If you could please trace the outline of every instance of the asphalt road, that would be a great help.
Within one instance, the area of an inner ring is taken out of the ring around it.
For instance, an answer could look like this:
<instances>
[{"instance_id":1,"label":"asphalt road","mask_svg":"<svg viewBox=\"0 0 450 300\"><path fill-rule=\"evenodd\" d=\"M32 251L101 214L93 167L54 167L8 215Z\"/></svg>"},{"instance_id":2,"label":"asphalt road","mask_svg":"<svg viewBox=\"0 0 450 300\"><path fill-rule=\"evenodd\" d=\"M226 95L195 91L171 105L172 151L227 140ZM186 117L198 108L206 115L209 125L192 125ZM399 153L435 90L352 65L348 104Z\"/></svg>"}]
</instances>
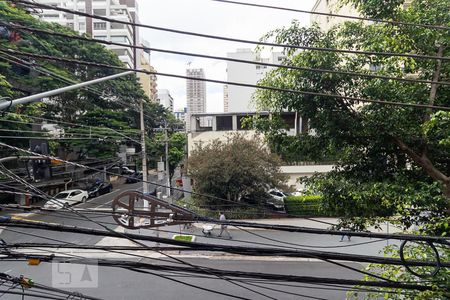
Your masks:
<instances>
[{"instance_id":1,"label":"asphalt road","mask_svg":"<svg viewBox=\"0 0 450 300\"><path fill-rule=\"evenodd\" d=\"M387 241L373 240L355 237L350 241L339 242L339 237L260 230L243 231L229 226L233 239L217 238L218 229L214 229L212 237L204 237L201 231L201 223L190 230L183 230L181 226L168 226L155 230L135 230L131 232L147 235L157 235L170 238L175 234L182 232L196 235L196 241L216 244L245 245L255 247L280 247L312 249L371 255L377 255ZM173 275L168 273L153 275L136 273L128 270L114 268L100 267L98 273L98 288L88 289L78 288L74 290L105 299L181 299L233 299L190 287L162 278L156 275ZM229 270L330 277L360 279L362 274L343 268L316 260L284 260L280 258L260 258L256 259L243 257L232 258L219 253L208 253L190 252L187 257L177 256L193 264ZM116 245L123 244L124 240L69 233L40 230L33 230L18 228L2 228L0 232L0 237L8 243L24 242L71 243L83 245ZM250 287L275 299L313 299L312 296L324 299L345 299L345 291L329 290L286 286L278 283L265 286L278 289L291 294L268 290L260 287L252 286ZM91 209L92 213L83 213L115 230L120 229L111 217L97 212L109 209L115 196L126 190L141 190L142 183L119 185L110 193L90 200L86 203L75 205L73 209ZM31 267L22 262L11 262L1 261L0 271L13 275L26 275L43 284L51 285L53 278L51 264L47 263ZM17 216L27 219L102 229L99 225L68 212L59 210L52 212L19 213ZM251 299L266 299L264 297L219 279L183 277L173 277L194 285L228 293ZM78 255L89 257L106 258L101 254L74 252ZM118 255L109 253L107 258L124 259ZM364 265L354 263L350 265L360 270ZM5 299L21 299L10 295ZM155 246L153 242L144 242L150 246ZM154 263L154 260L144 259L144 261ZM147 256L156 253L148 251ZM306 295L302 297L291 293ZM139 260L129 257L125 259Z\"/></svg>"},{"instance_id":2,"label":"asphalt road","mask_svg":"<svg viewBox=\"0 0 450 300\"><path fill-rule=\"evenodd\" d=\"M186 277L182 275L176 276L166 273L154 272L154 275L138 273L122 269L106 267L98 267L98 287L92 288L66 288L70 291L75 291L104 299L118 300L143 299L172 300L199 300L222 299L234 299L227 296L219 295L209 291L205 291L160 277L161 275L203 288L251 299L315 299L345 299L346 291L337 290L333 287L321 285L295 284L297 287L291 287L292 283L282 282L267 282L262 286L280 291L273 291L253 285L244 285L260 294L250 291L219 278L197 278L190 276ZM187 263L226 270L246 271L272 273L287 275L302 275L326 277L356 279L360 278L350 271L344 271L329 264L312 262L247 261L243 260L203 259L183 259ZM21 275L31 278L37 283L51 285L53 280L63 279L61 274L55 273L49 263L44 263L38 266L28 266L24 263L16 262L3 262L0 267L0 271L16 276ZM8 295L6 299L22 299L18 296ZM362 267L357 264L351 264L352 267ZM95 274L90 274L92 279L96 279ZM246 282L260 285L260 282ZM26 297L26 299L38 299L31 297ZM272 298L263 297L262 294ZM30 292L36 291L30 288Z\"/></svg>"}]
</instances>

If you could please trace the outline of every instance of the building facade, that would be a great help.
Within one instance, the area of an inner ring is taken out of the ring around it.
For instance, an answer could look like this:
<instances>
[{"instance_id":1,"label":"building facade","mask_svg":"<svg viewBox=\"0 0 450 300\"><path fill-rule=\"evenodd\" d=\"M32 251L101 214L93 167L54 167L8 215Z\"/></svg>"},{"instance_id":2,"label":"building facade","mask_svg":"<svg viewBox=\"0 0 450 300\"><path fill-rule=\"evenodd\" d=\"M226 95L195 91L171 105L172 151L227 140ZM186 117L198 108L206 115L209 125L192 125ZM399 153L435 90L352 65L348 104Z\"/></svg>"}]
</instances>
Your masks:
<instances>
[{"instance_id":1,"label":"building facade","mask_svg":"<svg viewBox=\"0 0 450 300\"><path fill-rule=\"evenodd\" d=\"M175 118L178 120L179 120L184 123L186 122L186 119L187 107L184 108L175 110L174 113Z\"/></svg>"},{"instance_id":2,"label":"building facade","mask_svg":"<svg viewBox=\"0 0 450 300\"><path fill-rule=\"evenodd\" d=\"M252 97L255 91L254 88L243 87L231 85L228 85L224 90L224 111L229 112L250 112L256 109L252 101ZM227 62L227 80L231 82L239 82L256 85L272 67L262 66L264 65L245 64L237 62ZM259 53L257 53L250 49L244 48L246 49L239 49L235 52L227 53L227 57L236 59L267 63L281 64L285 56L282 52L272 52L269 57L261 57Z\"/></svg>"},{"instance_id":3,"label":"building facade","mask_svg":"<svg viewBox=\"0 0 450 300\"><path fill-rule=\"evenodd\" d=\"M157 95L158 103L163 106L171 112L173 113L174 109L173 106L173 102L174 102L173 98L170 94L169 90L165 89L160 89L158 92L158 97Z\"/></svg>"},{"instance_id":4,"label":"building facade","mask_svg":"<svg viewBox=\"0 0 450 300\"><path fill-rule=\"evenodd\" d=\"M133 45L133 29L131 26L118 23L108 22L91 18L53 10L44 9L36 15L44 21L55 22L68 27L80 33L84 33L94 38L114 42ZM79 11L107 17L112 19L130 22L138 22L138 8L136 0L35 0L35 2ZM132 48L112 45L106 45L106 47L118 55L119 59L126 64L129 68L133 67L134 56ZM139 33L137 36L136 45L139 45ZM139 53L136 59L139 67Z\"/></svg>"},{"instance_id":5,"label":"building facade","mask_svg":"<svg viewBox=\"0 0 450 300\"><path fill-rule=\"evenodd\" d=\"M192 79L187 79L186 86L187 107L187 111L186 128L189 132L190 126L190 114L205 113L206 111L206 85L205 81L198 80ZM200 68L201 69L186 69L186 76L191 78L195 78L204 79L205 75L204 70ZM202 124L205 121L201 120Z\"/></svg>"},{"instance_id":6,"label":"building facade","mask_svg":"<svg viewBox=\"0 0 450 300\"><path fill-rule=\"evenodd\" d=\"M251 139L255 137L258 133L254 130L246 128L244 124L244 119L250 117L258 115L261 118L271 118L270 112L239 112L233 113L229 112L227 113L208 113L190 114L190 129L188 133L188 157L196 147L206 145L217 139L222 141L226 141L230 134L237 133L243 134L246 138ZM328 163L319 164L315 164L311 162L300 162L295 164L281 166L280 171L288 177L287 184L295 189L301 189L303 186L297 179L301 177L309 177L316 173L322 173L329 172L334 166ZM280 116L287 126L286 133L291 136L301 133L307 133L309 129L307 120L303 118L298 114L294 112L283 112ZM201 124L201 119L210 120Z\"/></svg>"},{"instance_id":7,"label":"building facade","mask_svg":"<svg viewBox=\"0 0 450 300\"><path fill-rule=\"evenodd\" d=\"M138 73L137 75L144 91L147 96L151 102L157 102L157 78L155 74ZM145 51L140 51L140 69L145 70L151 72L156 72L155 68L150 65L150 54Z\"/></svg>"},{"instance_id":8,"label":"building facade","mask_svg":"<svg viewBox=\"0 0 450 300\"><path fill-rule=\"evenodd\" d=\"M361 16L359 12L352 6L348 4L342 5L341 1L337 0L317 0L311 11L314 12L327 13L331 13L349 16ZM327 31L332 27L345 21L349 21L350 19L320 15L311 14L311 23L317 23L322 30Z\"/></svg>"}]
</instances>

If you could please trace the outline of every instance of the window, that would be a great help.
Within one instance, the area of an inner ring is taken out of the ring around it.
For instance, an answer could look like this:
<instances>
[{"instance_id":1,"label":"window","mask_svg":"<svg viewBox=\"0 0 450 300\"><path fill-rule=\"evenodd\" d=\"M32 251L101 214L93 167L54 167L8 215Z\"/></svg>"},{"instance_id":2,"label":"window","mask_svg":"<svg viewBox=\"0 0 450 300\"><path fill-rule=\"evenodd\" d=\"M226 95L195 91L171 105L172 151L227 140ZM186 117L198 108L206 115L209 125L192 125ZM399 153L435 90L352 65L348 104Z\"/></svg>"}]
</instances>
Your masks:
<instances>
[{"instance_id":1,"label":"window","mask_svg":"<svg viewBox=\"0 0 450 300\"><path fill-rule=\"evenodd\" d=\"M74 28L74 23L67 23L66 26L71 29L73 30Z\"/></svg>"},{"instance_id":2,"label":"window","mask_svg":"<svg viewBox=\"0 0 450 300\"><path fill-rule=\"evenodd\" d=\"M106 9L94 9L93 12L95 15L106 16Z\"/></svg>"},{"instance_id":3,"label":"window","mask_svg":"<svg viewBox=\"0 0 450 300\"><path fill-rule=\"evenodd\" d=\"M44 14L43 17L46 18L59 18L59 14Z\"/></svg>"},{"instance_id":4,"label":"window","mask_svg":"<svg viewBox=\"0 0 450 300\"><path fill-rule=\"evenodd\" d=\"M74 15L70 13L66 14L65 13L65 17L70 20L73 20L74 19Z\"/></svg>"},{"instance_id":5,"label":"window","mask_svg":"<svg viewBox=\"0 0 450 300\"><path fill-rule=\"evenodd\" d=\"M130 41L127 36L111 36L111 40L112 42L123 43L131 44Z\"/></svg>"},{"instance_id":6,"label":"window","mask_svg":"<svg viewBox=\"0 0 450 300\"><path fill-rule=\"evenodd\" d=\"M79 30L81 31L85 31L86 30L86 26L85 22L80 22L79 25Z\"/></svg>"},{"instance_id":7,"label":"window","mask_svg":"<svg viewBox=\"0 0 450 300\"><path fill-rule=\"evenodd\" d=\"M120 23L111 23L111 29L124 29L125 27L125 25Z\"/></svg>"},{"instance_id":8,"label":"window","mask_svg":"<svg viewBox=\"0 0 450 300\"><path fill-rule=\"evenodd\" d=\"M112 49L112 50L116 55L121 56L125 55L127 54L127 50L125 49Z\"/></svg>"},{"instance_id":9,"label":"window","mask_svg":"<svg viewBox=\"0 0 450 300\"><path fill-rule=\"evenodd\" d=\"M94 39L105 40L107 39L107 36L100 35L102 36L94 36Z\"/></svg>"},{"instance_id":10,"label":"window","mask_svg":"<svg viewBox=\"0 0 450 300\"><path fill-rule=\"evenodd\" d=\"M218 116L216 117L217 131L223 131L232 130L232 116Z\"/></svg>"},{"instance_id":11,"label":"window","mask_svg":"<svg viewBox=\"0 0 450 300\"><path fill-rule=\"evenodd\" d=\"M106 22L94 22L94 30L106 30Z\"/></svg>"}]
</instances>

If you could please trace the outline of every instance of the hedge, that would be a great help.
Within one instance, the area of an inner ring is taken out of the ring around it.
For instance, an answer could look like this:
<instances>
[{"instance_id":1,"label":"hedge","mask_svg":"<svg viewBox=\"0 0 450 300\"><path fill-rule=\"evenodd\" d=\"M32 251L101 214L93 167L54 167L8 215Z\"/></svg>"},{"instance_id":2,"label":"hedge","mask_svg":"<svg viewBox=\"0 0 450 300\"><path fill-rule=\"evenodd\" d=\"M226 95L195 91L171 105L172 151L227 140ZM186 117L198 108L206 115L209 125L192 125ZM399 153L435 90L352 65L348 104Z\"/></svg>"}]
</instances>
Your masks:
<instances>
[{"instance_id":1,"label":"hedge","mask_svg":"<svg viewBox=\"0 0 450 300\"><path fill-rule=\"evenodd\" d=\"M327 212L323 211L321 206L322 202L322 196L318 195L306 195L304 196L288 196L285 200L285 205L286 211L289 215L302 216L332 216L332 214Z\"/></svg>"}]
</instances>

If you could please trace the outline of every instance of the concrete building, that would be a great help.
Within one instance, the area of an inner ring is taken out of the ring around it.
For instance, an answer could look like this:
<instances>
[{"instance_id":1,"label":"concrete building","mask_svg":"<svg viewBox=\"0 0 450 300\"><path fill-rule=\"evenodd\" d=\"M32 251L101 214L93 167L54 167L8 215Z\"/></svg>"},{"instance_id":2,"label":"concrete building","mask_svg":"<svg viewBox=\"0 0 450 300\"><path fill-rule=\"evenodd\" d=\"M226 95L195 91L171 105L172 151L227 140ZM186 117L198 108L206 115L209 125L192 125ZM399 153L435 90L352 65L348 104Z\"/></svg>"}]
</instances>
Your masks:
<instances>
[{"instance_id":1,"label":"concrete building","mask_svg":"<svg viewBox=\"0 0 450 300\"><path fill-rule=\"evenodd\" d=\"M187 108L187 114L188 116L186 120L186 128L189 132L190 126L190 115L195 114L202 113L206 113L206 86L205 81L203 81L192 79L187 79L186 86ZM204 70L200 68L201 69L186 69L186 76L193 78L205 78ZM200 120L203 126L204 119Z\"/></svg>"},{"instance_id":2,"label":"concrete building","mask_svg":"<svg viewBox=\"0 0 450 300\"><path fill-rule=\"evenodd\" d=\"M249 139L254 137L258 133L254 130L247 130L243 124L243 118L258 115L263 118L269 118L272 116L267 112L246 112L230 113L199 113L190 115L190 129L188 133L188 156L197 146L207 144L217 139L225 141L230 134L238 132L245 135ZM288 175L288 179L287 184L296 189L302 189L301 184L296 180L300 177L311 176L315 173L320 173L329 172L333 167L333 165L327 164L313 164L310 162L299 162L294 165L286 165L281 167L281 172ZM286 132L291 135L308 132L308 121L294 112L286 112L280 117L285 121L289 128ZM202 125L200 119L212 120Z\"/></svg>"},{"instance_id":3,"label":"concrete building","mask_svg":"<svg viewBox=\"0 0 450 300\"><path fill-rule=\"evenodd\" d=\"M352 6L348 4L342 5L341 1L337 0L317 0L311 11L313 12L330 13L351 16L361 16L359 12ZM327 31L333 26L341 23L345 21L350 21L351 19L311 14L311 23L317 23L322 30Z\"/></svg>"},{"instance_id":4,"label":"concrete building","mask_svg":"<svg viewBox=\"0 0 450 300\"><path fill-rule=\"evenodd\" d=\"M248 112L255 111L255 108L252 102L252 97L256 89L230 85L224 88L224 112L226 107L226 112ZM227 80L233 82L239 82L251 84L257 84L271 68L266 66L240 63L236 62L227 62ZM227 57L236 59L260 62L268 63L281 64L285 56L282 52L274 52L268 57L264 58L250 49L244 48L246 49L239 49L235 52L227 53Z\"/></svg>"},{"instance_id":5,"label":"concrete building","mask_svg":"<svg viewBox=\"0 0 450 300\"><path fill-rule=\"evenodd\" d=\"M113 23L53 10L44 9L39 11L37 16L44 21L55 22L68 27L80 33L85 33L94 38L109 41L128 44L133 44L133 30L131 26L118 23ZM139 22L138 17L138 8L136 0L35 0L35 2L65 8L107 17L113 19L131 22ZM125 63L127 67L133 67L133 60L134 56L131 48L111 45L105 46L110 49L118 55L120 60ZM139 34L137 34L137 39L136 44L139 44ZM137 58L139 67L139 55Z\"/></svg>"},{"instance_id":6,"label":"concrete building","mask_svg":"<svg viewBox=\"0 0 450 300\"><path fill-rule=\"evenodd\" d=\"M173 104L174 101L172 96L170 94L169 90L165 89L160 89L158 92L158 97L157 95L158 103L163 106L171 112L173 112L174 111Z\"/></svg>"},{"instance_id":7,"label":"concrete building","mask_svg":"<svg viewBox=\"0 0 450 300\"><path fill-rule=\"evenodd\" d=\"M187 108L185 107L186 108L176 110L174 111L174 115L176 119L181 121L185 123L186 122L186 118Z\"/></svg>"},{"instance_id":8,"label":"concrete building","mask_svg":"<svg viewBox=\"0 0 450 300\"><path fill-rule=\"evenodd\" d=\"M145 93L152 102L157 102L157 78L155 74L151 74L138 73L137 75L143 89ZM152 72L156 72L155 68L150 65L150 53L146 51L140 51L140 69ZM148 45L142 44L146 46Z\"/></svg>"}]
</instances>

